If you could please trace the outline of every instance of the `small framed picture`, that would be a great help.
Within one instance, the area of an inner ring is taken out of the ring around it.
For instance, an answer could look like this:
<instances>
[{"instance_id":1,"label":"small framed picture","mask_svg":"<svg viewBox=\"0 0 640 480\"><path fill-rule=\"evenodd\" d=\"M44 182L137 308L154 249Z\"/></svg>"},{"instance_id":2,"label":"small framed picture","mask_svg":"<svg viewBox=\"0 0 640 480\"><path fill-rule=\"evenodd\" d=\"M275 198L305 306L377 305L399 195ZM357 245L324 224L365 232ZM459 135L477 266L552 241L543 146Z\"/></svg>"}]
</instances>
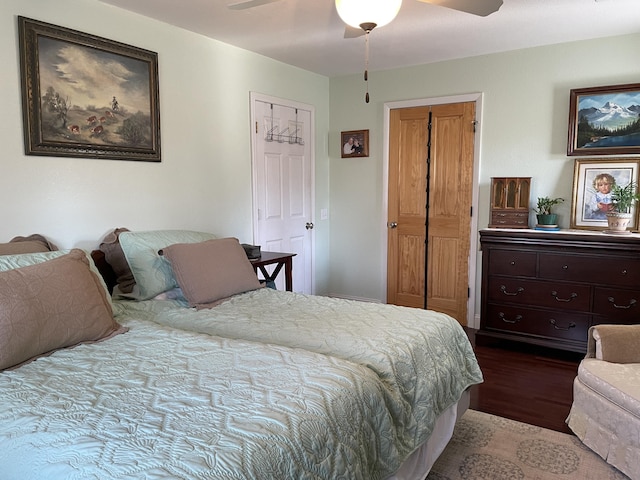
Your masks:
<instances>
[{"instance_id":1,"label":"small framed picture","mask_svg":"<svg viewBox=\"0 0 640 480\"><path fill-rule=\"evenodd\" d=\"M353 131L345 131L341 132L341 158L358 157L369 157L369 130L355 130Z\"/></svg>"},{"instance_id":2,"label":"small framed picture","mask_svg":"<svg viewBox=\"0 0 640 480\"><path fill-rule=\"evenodd\" d=\"M576 89L570 90L570 104L569 127L567 155L571 156L590 155L624 155L640 153L640 84L626 84L611 86Z\"/></svg>"},{"instance_id":3,"label":"small framed picture","mask_svg":"<svg viewBox=\"0 0 640 480\"><path fill-rule=\"evenodd\" d=\"M611 203L611 190L614 185L625 186L632 182L638 183L640 159L626 158L613 158L609 159L575 159L572 204L570 227L578 229L605 230L608 226L606 214ZM629 227L633 230L638 229L638 222L637 213L634 208L632 212L633 217Z\"/></svg>"}]
</instances>

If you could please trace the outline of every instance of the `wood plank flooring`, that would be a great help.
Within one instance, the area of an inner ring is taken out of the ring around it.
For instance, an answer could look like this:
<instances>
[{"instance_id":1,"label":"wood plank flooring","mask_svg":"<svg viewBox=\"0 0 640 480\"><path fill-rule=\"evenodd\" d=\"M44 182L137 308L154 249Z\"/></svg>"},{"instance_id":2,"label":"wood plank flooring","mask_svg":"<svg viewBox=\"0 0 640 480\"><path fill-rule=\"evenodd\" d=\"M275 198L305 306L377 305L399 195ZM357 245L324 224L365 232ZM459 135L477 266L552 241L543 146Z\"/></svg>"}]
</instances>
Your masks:
<instances>
[{"instance_id":1,"label":"wood plank flooring","mask_svg":"<svg viewBox=\"0 0 640 480\"><path fill-rule=\"evenodd\" d=\"M474 349L485 380L483 384L472 387L470 408L480 411L566 433L571 433L565 423L573 400L572 385L577 373L578 364L585 355L512 342L500 342L487 346L475 345L475 330L466 329Z\"/></svg>"}]
</instances>

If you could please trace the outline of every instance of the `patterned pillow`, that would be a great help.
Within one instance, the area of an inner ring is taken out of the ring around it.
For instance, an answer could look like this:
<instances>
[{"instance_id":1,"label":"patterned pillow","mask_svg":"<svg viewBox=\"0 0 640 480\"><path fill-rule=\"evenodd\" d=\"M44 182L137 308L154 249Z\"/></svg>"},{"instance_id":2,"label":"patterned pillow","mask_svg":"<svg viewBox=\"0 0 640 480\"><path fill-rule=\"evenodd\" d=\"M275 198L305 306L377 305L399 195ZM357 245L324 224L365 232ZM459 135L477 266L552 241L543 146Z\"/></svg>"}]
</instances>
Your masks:
<instances>
[{"instance_id":1,"label":"patterned pillow","mask_svg":"<svg viewBox=\"0 0 640 480\"><path fill-rule=\"evenodd\" d=\"M178 286L171 267L167 260L159 255L158 251L170 245L178 243L197 243L216 238L214 234L183 230L164 230L162 231L130 232L120 232L119 240L125 255L135 279L136 285L131 294L125 295L136 300L146 300Z\"/></svg>"},{"instance_id":2,"label":"patterned pillow","mask_svg":"<svg viewBox=\"0 0 640 480\"><path fill-rule=\"evenodd\" d=\"M244 250L237 238L221 238L194 244L175 244L163 249L162 253L170 262L178 283L184 295L191 305L200 308L207 308L213 306L221 300L237 294L262 287Z\"/></svg>"},{"instance_id":3,"label":"patterned pillow","mask_svg":"<svg viewBox=\"0 0 640 480\"><path fill-rule=\"evenodd\" d=\"M72 250L67 249L63 250L59 250L43 252L38 252L12 255L0 256L0 272L38 264L70 253ZM90 256L89 252L84 251L84 253L87 258L91 271L95 273L99 280L99 282L108 294L108 289L101 275ZM111 304L111 297L108 296L109 303ZM60 280L64 285L64 279L62 278ZM74 250L82 251L78 249Z\"/></svg>"},{"instance_id":4,"label":"patterned pillow","mask_svg":"<svg viewBox=\"0 0 640 480\"><path fill-rule=\"evenodd\" d=\"M84 251L76 249L67 254L44 262L0 272L0 358L0 370L13 367L58 349L73 346L78 344L103 340L126 330L114 320L108 294L98 275L91 271L89 261Z\"/></svg>"}]
</instances>

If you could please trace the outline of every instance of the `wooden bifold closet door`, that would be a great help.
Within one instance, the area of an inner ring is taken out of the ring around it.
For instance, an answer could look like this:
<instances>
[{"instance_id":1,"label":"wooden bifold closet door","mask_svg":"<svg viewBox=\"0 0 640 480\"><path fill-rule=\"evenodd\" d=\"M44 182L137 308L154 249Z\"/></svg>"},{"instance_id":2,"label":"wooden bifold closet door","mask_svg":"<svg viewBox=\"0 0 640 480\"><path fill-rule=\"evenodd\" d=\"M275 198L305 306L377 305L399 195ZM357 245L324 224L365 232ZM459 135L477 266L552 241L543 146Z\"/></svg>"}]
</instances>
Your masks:
<instances>
[{"instance_id":1,"label":"wooden bifold closet door","mask_svg":"<svg viewBox=\"0 0 640 480\"><path fill-rule=\"evenodd\" d=\"M390 112L389 190L388 232L387 303L430 309L447 313L466 326L468 294L468 264L470 243L475 107L474 101L452 104L395 109Z\"/></svg>"}]
</instances>

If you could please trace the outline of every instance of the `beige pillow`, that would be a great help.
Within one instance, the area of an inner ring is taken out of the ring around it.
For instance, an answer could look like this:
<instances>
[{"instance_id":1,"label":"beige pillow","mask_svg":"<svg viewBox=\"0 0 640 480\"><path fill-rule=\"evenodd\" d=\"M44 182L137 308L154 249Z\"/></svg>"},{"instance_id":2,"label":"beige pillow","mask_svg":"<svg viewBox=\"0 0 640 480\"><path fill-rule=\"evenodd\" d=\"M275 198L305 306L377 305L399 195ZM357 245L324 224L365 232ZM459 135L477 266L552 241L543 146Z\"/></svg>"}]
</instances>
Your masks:
<instances>
[{"instance_id":1,"label":"beige pillow","mask_svg":"<svg viewBox=\"0 0 640 480\"><path fill-rule=\"evenodd\" d=\"M66 255L38 264L0 272L0 370L11 367L58 349L88 342L95 342L125 331L114 319L106 290L98 277L89 267L89 261L82 250L75 249Z\"/></svg>"},{"instance_id":2,"label":"beige pillow","mask_svg":"<svg viewBox=\"0 0 640 480\"><path fill-rule=\"evenodd\" d=\"M46 252L50 251L57 250L57 247L51 243L43 236L39 234L34 234L27 237L16 236L8 243L0 244L0 255L12 255L28 253Z\"/></svg>"},{"instance_id":3,"label":"beige pillow","mask_svg":"<svg viewBox=\"0 0 640 480\"><path fill-rule=\"evenodd\" d=\"M204 308L210 307L220 300L239 293L257 289L262 287L244 250L237 238L221 238L198 243L184 244L175 244L163 249L162 253L170 262L177 281L185 297L192 306Z\"/></svg>"}]
</instances>

